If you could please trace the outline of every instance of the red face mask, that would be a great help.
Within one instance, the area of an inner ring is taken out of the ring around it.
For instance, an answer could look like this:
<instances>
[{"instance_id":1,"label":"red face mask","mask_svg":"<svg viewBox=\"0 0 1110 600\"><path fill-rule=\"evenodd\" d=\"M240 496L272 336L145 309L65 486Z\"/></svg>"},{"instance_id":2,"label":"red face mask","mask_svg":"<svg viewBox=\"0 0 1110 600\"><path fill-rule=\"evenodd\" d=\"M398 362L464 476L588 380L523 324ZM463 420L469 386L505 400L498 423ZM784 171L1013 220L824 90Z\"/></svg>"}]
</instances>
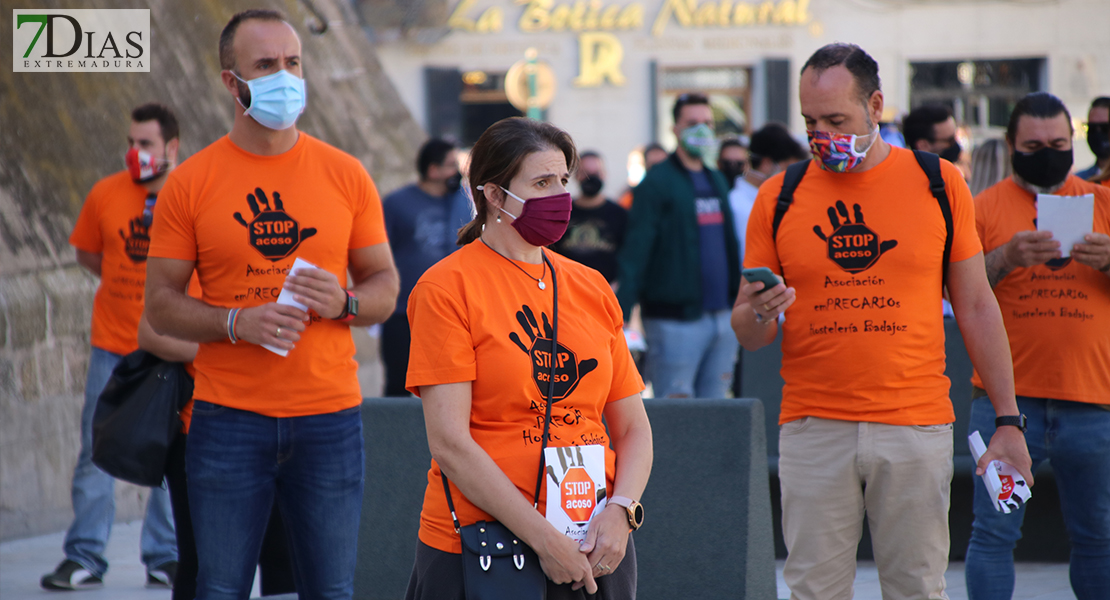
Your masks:
<instances>
[{"instance_id":1,"label":"red face mask","mask_svg":"<svg viewBox=\"0 0 1110 600\"><path fill-rule=\"evenodd\" d=\"M572 207L572 196L566 193L524 200L502 187L504 192L522 203L524 207L520 215L513 220L512 226L527 243L536 246L547 246L558 241L565 234L570 218ZM511 213L501 208L499 209L512 217Z\"/></svg>"},{"instance_id":2,"label":"red face mask","mask_svg":"<svg viewBox=\"0 0 1110 600\"><path fill-rule=\"evenodd\" d=\"M132 178L136 183L141 183L150 181L168 171L169 161L164 159L157 159L147 152L131 147L125 155L125 163Z\"/></svg>"}]
</instances>

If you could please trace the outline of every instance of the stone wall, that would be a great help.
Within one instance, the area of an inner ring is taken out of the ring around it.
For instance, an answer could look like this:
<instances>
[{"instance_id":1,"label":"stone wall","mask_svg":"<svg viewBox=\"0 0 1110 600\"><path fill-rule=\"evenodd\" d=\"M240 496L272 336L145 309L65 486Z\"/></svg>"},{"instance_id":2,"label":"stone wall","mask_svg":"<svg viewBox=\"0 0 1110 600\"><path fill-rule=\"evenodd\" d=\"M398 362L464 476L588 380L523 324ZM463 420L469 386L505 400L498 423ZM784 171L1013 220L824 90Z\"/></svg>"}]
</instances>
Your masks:
<instances>
[{"instance_id":1,"label":"stone wall","mask_svg":"<svg viewBox=\"0 0 1110 600\"><path fill-rule=\"evenodd\" d=\"M346 0L239 0L198 2L114 1L97 3L99 8L150 8L152 51L150 73L12 73L12 44L0 44L0 540L63 529L72 518L69 489L79 443L79 425L88 352L91 305L98 281L78 267L67 240L86 193L98 179L121 168L131 107L156 100L174 107L180 121L183 158L225 134L233 122L233 104L220 83L217 42L221 27L238 10L263 6L283 9L302 38L309 103L298 127L360 158L384 193L414 179L412 161L424 135L385 76L355 12ZM379 369L374 339L356 331L365 394L377 394ZM138 518L146 497L141 487L117 485L117 518ZM89 8L87 1L36 2L42 8ZM12 10L0 11L0 30L11 30Z\"/></svg>"}]
</instances>

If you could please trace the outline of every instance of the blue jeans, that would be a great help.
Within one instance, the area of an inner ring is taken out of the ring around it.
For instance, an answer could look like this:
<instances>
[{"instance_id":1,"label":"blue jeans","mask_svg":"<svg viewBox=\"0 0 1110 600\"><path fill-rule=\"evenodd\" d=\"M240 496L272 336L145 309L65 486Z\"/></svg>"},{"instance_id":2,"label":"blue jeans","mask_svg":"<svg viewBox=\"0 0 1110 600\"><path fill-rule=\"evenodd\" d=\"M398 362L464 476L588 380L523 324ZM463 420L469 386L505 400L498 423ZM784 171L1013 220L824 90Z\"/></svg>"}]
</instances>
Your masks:
<instances>
[{"instance_id":1,"label":"blue jeans","mask_svg":"<svg viewBox=\"0 0 1110 600\"><path fill-rule=\"evenodd\" d=\"M652 384L655 397L726 398L732 380L739 344L730 324L731 309L704 313L699 319L691 321L651 318L643 319L647 348L645 369Z\"/></svg>"},{"instance_id":2,"label":"blue jeans","mask_svg":"<svg viewBox=\"0 0 1110 600\"><path fill-rule=\"evenodd\" d=\"M73 478L71 495L75 518L67 532L64 547L65 557L78 563L95 575L102 577L109 567L103 555L115 516L114 491L114 479L92 463L92 424L98 398L121 356L92 346L90 355L81 425L81 448ZM141 557L148 570L177 559L176 541L168 492L163 488L151 488L141 535Z\"/></svg>"},{"instance_id":3,"label":"blue jeans","mask_svg":"<svg viewBox=\"0 0 1110 600\"><path fill-rule=\"evenodd\" d=\"M1105 600L1110 597L1110 411L1086 403L1023 397L1018 397L1018 408L1029 418L1026 438L1034 469L1046 459L1051 462L1058 487L1063 515L1071 543L1070 578L1073 590L1078 600ZM974 495L974 524L966 559L966 577L969 599L974 600L1011 599L1014 586L1013 550L1019 538L1026 508L1007 514L994 510L981 479L977 477ZM995 412L987 397L973 400L969 431L978 430L987 443L994 432ZM1031 501L1037 501L1035 484Z\"/></svg>"},{"instance_id":4,"label":"blue jeans","mask_svg":"<svg viewBox=\"0 0 1110 600\"><path fill-rule=\"evenodd\" d=\"M197 600L237 600L249 597L266 527L275 499L285 520L294 563L294 578L301 600L352 598L364 472L362 425L359 406L334 413L277 419L197 400L187 441L186 460L190 506L199 562Z\"/></svg>"}]
</instances>

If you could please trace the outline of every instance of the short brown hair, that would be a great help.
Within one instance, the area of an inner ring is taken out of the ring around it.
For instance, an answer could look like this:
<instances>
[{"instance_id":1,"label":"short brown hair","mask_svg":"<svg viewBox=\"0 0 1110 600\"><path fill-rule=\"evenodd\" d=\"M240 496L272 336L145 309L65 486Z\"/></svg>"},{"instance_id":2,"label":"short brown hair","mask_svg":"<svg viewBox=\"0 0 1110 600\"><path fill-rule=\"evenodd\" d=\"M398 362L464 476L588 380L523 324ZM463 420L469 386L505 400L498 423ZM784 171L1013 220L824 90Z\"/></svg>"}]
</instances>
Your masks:
<instances>
[{"instance_id":1,"label":"short brown hair","mask_svg":"<svg viewBox=\"0 0 1110 600\"><path fill-rule=\"evenodd\" d=\"M234 38L238 28L244 21L252 20L288 22L282 12L271 9L249 9L235 14L224 27L219 38L219 57L221 69L226 70L234 70L236 66L236 59L233 49Z\"/></svg>"},{"instance_id":2,"label":"short brown hair","mask_svg":"<svg viewBox=\"0 0 1110 600\"><path fill-rule=\"evenodd\" d=\"M170 108L162 104L153 102L138 106L132 111L131 116L132 121L136 123L140 123L154 120L158 122L163 142L166 143L179 137L179 125L174 113Z\"/></svg>"},{"instance_id":3,"label":"short brown hair","mask_svg":"<svg viewBox=\"0 0 1110 600\"><path fill-rule=\"evenodd\" d=\"M682 93L678 96L672 109L672 116L675 123L679 121L682 109L687 106L694 105L710 105L709 98L704 94L697 92Z\"/></svg>"},{"instance_id":4,"label":"short brown hair","mask_svg":"<svg viewBox=\"0 0 1110 600\"><path fill-rule=\"evenodd\" d=\"M468 171L469 186L476 210L476 217L458 232L458 245L463 246L479 238L489 211L489 202L478 185L498 185L506 188L519 172L524 159L530 154L547 150L558 150L563 153L570 173L576 170L578 159L577 150L570 135L554 125L525 117L510 117L497 122L488 128L479 138L470 152Z\"/></svg>"},{"instance_id":5,"label":"short brown hair","mask_svg":"<svg viewBox=\"0 0 1110 600\"><path fill-rule=\"evenodd\" d=\"M866 104L870 99L874 92L881 90L881 81L878 73L879 69L876 61L857 44L833 43L824 46L813 53L803 66L801 72L804 73L807 68L813 68L817 75L826 70L833 67L843 65L853 77L862 101Z\"/></svg>"}]
</instances>

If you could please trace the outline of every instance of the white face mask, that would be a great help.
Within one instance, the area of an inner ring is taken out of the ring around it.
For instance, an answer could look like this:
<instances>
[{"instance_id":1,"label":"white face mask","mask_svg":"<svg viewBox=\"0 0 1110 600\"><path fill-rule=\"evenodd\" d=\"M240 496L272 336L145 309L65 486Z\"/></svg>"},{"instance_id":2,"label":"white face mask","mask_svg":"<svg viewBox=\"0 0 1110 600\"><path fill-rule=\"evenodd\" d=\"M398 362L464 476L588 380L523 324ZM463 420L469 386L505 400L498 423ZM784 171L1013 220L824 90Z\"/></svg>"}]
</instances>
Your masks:
<instances>
[{"instance_id":1,"label":"white face mask","mask_svg":"<svg viewBox=\"0 0 1110 600\"><path fill-rule=\"evenodd\" d=\"M306 106L306 89L304 80L283 69L275 73L246 81L232 71L232 73L237 79L247 85L250 95L250 106L244 105L241 99L236 98L244 108L246 114L267 128L278 130L283 130L292 127Z\"/></svg>"}]
</instances>

